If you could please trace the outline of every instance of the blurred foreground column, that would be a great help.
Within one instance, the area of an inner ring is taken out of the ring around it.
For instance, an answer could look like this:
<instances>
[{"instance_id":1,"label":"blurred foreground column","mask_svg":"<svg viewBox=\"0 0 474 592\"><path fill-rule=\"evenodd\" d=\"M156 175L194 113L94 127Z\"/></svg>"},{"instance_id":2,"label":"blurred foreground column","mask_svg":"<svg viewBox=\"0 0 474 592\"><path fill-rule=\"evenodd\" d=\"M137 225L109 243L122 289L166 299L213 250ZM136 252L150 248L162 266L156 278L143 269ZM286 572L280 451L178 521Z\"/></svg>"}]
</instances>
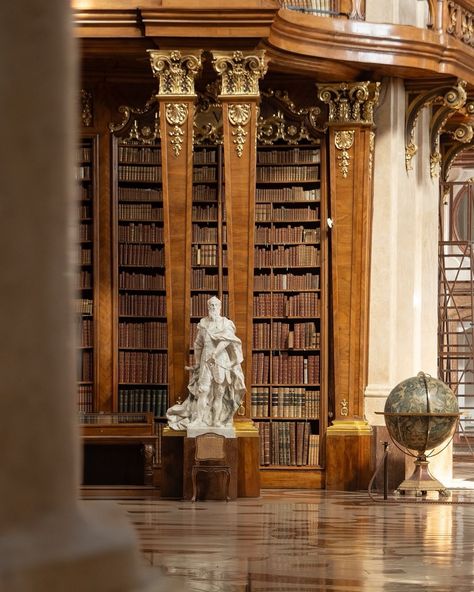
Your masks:
<instances>
[{"instance_id":1,"label":"blurred foreground column","mask_svg":"<svg viewBox=\"0 0 474 592\"><path fill-rule=\"evenodd\" d=\"M75 374L72 305L75 270L71 264L75 224L72 215L75 211L73 175L76 113L75 59L68 1L19 0L0 3L0 112L2 119L0 145L0 372L1 379L0 450L0 589L5 592L126 591L137 588L139 571L133 533L122 515L112 507L88 503L86 507L77 501L79 481L79 446L75 407Z\"/></svg>"}]
</instances>

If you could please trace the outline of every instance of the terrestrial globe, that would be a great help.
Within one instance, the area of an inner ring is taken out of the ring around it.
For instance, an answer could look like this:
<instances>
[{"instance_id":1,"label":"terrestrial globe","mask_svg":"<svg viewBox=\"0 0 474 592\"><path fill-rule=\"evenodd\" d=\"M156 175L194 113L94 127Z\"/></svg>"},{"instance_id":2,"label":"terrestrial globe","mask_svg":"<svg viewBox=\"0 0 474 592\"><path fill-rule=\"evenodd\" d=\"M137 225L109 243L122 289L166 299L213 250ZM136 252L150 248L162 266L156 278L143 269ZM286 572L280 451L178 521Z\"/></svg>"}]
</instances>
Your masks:
<instances>
[{"instance_id":1,"label":"terrestrial globe","mask_svg":"<svg viewBox=\"0 0 474 592\"><path fill-rule=\"evenodd\" d=\"M456 397L449 387L443 382L420 371L417 376L406 379L394 387L386 401L384 412L385 422L390 435L395 444L404 452L416 458L415 463L415 471L411 477L403 482L398 488L398 492L412 491L419 495L431 491L438 491L442 494L447 495L447 489L436 479L432 476L428 468L428 458L442 451L439 447L454 435L460 414Z\"/></svg>"}]
</instances>

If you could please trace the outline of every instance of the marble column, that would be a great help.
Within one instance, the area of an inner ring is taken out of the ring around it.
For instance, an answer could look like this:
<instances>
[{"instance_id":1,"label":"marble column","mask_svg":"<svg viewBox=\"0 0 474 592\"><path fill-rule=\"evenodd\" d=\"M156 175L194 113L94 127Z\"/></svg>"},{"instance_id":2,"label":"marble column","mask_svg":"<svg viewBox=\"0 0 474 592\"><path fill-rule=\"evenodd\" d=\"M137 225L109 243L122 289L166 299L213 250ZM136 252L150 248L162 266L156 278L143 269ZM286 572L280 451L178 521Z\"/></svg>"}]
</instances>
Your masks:
<instances>
[{"instance_id":1,"label":"marble column","mask_svg":"<svg viewBox=\"0 0 474 592\"><path fill-rule=\"evenodd\" d=\"M2 2L0 6L0 112L2 116L0 147L0 334L1 402L0 433L0 589L10 592L123 591L135 589L139 582L138 560L132 530L116 508L78 503L80 455L75 404L75 351L72 306L76 273L73 265L74 215L76 208L73 176L79 91L76 85L76 65L69 4L61 0L25 0L17 2Z\"/></svg>"},{"instance_id":2,"label":"marble column","mask_svg":"<svg viewBox=\"0 0 474 592\"><path fill-rule=\"evenodd\" d=\"M424 109L420 114L416 130L417 153L412 162L413 170L407 172L405 165L405 89L402 79L384 80L383 101L375 116L377 130L375 150L370 308L368 385L365 392L365 414L372 426L384 426L384 419L375 411L383 411L386 398L393 387L401 381L422 371L437 377L438 209L438 179L430 177L429 112ZM451 475L451 456L449 452L438 459L432 469L441 480ZM411 459L407 464L407 472L411 472L413 465Z\"/></svg>"}]
</instances>

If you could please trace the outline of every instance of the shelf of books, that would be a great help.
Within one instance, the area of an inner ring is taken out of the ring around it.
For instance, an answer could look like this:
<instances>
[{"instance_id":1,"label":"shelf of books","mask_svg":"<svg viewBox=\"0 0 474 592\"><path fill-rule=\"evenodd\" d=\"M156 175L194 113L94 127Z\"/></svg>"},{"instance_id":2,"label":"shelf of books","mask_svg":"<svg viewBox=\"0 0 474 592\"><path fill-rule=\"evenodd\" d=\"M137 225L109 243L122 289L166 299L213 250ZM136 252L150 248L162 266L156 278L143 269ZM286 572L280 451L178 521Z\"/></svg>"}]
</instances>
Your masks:
<instances>
[{"instance_id":1,"label":"shelf of books","mask_svg":"<svg viewBox=\"0 0 474 592\"><path fill-rule=\"evenodd\" d=\"M212 296L216 296L222 301L222 314L228 316L227 252L224 195L222 145L201 144L194 146L193 161L192 229L191 264L191 300L190 363L193 363L192 347L196 336L199 319L208 314L207 303Z\"/></svg>"},{"instance_id":2,"label":"shelf of books","mask_svg":"<svg viewBox=\"0 0 474 592\"><path fill-rule=\"evenodd\" d=\"M115 259L117 295L118 323L116 339L117 347L118 400L116 406L118 412L131 413L152 412L156 421L157 434L160 436L168 403L168 379L166 303L161 152L159 140L142 143L116 138L115 151L117 181L115 190L116 216L116 244Z\"/></svg>"},{"instance_id":3,"label":"shelf of books","mask_svg":"<svg viewBox=\"0 0 474 592\"><path fill-rule=\"evenodd\" d=\"M78 409L80 413L89 413L94 411L95 369L94 290L95 268L95 250L96 218L95 214L97 194L96 175L97 168L96 157L96 141L94 137L82 137L77 149L76 160L77 164L76 173L78 185L78 210L79 225L78 240L79 244L78 253L78 294L76 300L76 310L78 325L78 340L79 344L78 361Z\"/></svg>"},{"instance_id":4,"label":"shelf of books","mask_svg":"<svg viewBox=\"0 0 474 592\"><path fill-rule=\"evenodd\" d=\"M260 461L263 486L271 486L276 472L295 472L288 485L298 487L298 471L306 481L308 472L321 470L319 450L321 430L321 414L325 406L321 400L321 358L324 354L322 346L321 293L323 286L321 247L321 145L316 142L309 144L259 146L257 152L253 318L253 346L251 404L251 415L258 425L260 436Z\"/></svg>"}]
</instances>

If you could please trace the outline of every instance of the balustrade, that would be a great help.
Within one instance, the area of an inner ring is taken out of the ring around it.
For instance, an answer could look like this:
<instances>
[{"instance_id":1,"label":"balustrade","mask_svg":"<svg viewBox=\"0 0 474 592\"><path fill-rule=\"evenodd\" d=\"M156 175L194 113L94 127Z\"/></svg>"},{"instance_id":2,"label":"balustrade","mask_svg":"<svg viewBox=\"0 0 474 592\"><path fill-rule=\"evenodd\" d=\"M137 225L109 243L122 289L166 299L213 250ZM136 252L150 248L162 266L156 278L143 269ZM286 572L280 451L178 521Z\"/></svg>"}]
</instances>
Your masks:
<instances>
[{"instance_id":1,"label":"balustrade","mask_svg":"<svg viewBox=\"0 0 474 592\"><path fill-rule=\"evenodd\" d=\"M356 20L365 20L365 0L279 0L281 7L287 9L323 17L345 17Z\"/></svg>"}]
</instances>

